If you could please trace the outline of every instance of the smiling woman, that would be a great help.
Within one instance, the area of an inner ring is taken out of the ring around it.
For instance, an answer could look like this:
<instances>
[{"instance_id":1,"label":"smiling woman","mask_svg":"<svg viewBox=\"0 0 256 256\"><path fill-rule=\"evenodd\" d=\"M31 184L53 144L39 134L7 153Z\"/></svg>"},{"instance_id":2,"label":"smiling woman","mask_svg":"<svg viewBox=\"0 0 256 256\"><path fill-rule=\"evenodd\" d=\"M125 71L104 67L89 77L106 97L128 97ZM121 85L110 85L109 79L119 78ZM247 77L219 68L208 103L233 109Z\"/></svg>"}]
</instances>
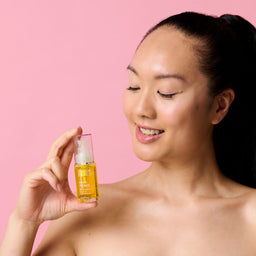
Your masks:
<instances>
[{"instance_id":1,"label":"smiling woman","mask_svg":"<svg viewBox=\"0 0 256 256\"><path fill-rule=\"evenodd\" d=\"M79 203L71 192L68 183L67 174L73 150L71 137L82 132L81 128L68 131L53 144L47 161L40 167L26 176L20 195L17 207L10 218L8 228L0 249L1 255L30 255L32 245L39 225L46 220L53 220L35 255L142 255L206 255L210 256L233 255L240 256L256 254L256 208L255 151L255 116L248 113L255 113L255 102L253 98L255 94L255 28L241 17L232 15L214 17L196 13L182 13L163 20L149 31L139 45L128 67L129 83L124 95L123 108L130 127L134 151L138 158L151 162L150 167L143 172L117 183L100 185L99 189L101 197L99 203Z\"/></svg>"},{"instance_id":2,"label":"smiling woman","mask_svg":"<svg viewBox=\"0 0 256 256\"><path fill-rule=\"evenodd\" d=\"M125 93L124 102L124 110L130 125L133 136L133 140L134 150L138 157L144 160L151 161L157 159L163 161L173 162L174 159L188 158L202 156L200 150L206 153L206 149L210 148L211 139L210 136L212 127L210 118L212 118L213 107L211 98L209 97L207 85L208 81L206 76L200 71L197 59L195 53L191 52L194 41L178 30L167 27L162 27L148 35L140 45L135 54L129 67L133 67L130 73L130 84L128 89L133 88ZM148 136L150 130L162 130L165 132L155 136ZM155 144L142 145L140 143L155 141ZM144 133L141 128L145 128Z\"/></svg>"}]
</instances>

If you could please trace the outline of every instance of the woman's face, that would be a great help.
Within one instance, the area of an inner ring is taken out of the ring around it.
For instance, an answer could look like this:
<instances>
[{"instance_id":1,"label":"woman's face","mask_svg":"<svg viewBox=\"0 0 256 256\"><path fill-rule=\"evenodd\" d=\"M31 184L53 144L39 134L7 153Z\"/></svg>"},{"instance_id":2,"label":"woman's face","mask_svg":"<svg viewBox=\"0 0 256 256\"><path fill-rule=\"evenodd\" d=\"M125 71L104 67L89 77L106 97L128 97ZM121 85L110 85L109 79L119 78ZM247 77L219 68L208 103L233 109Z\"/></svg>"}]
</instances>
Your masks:
<instances>
[{"instance_id":1,"label":"woman's face","mask_svg":"<svg viewBox=\"0 0 256 256\"><path fill-rule=\"evenodd\" d=\"M193 45L198 43L195 39L189 38L178 30L171 27L161 27L148 35L138 48L128 68L129 78L129 84L125 92L123 106L131 131L134 151L138 158L147 161L168 161L174 158L190 158L195 154L199 154L205 150L211 139L212 127L211 120L213 111L212 106L213 99L209 95L207 87L207 78L200 72L198 62Z\"/></svg>"}]
</instances>

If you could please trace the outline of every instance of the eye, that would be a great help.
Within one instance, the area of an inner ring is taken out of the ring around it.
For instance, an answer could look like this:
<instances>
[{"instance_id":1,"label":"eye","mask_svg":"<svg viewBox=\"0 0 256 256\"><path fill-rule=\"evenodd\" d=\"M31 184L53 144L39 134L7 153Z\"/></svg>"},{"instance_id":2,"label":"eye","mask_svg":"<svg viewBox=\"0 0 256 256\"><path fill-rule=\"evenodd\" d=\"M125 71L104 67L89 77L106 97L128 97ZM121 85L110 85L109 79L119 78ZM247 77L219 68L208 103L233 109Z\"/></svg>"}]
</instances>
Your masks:
<instances>
[{"instance_id":1,"label":"eye","mask_svg":"<svg viewBox=\"0 0 256 256\"><path fill-rule=\"evenodd\" d=\"M173 95L174 97L177 93L168 94L164 94L159 91L157 91L158 94L164 98L173 98Z\"/></svg>"},{"instance_id":2,"label":"eye","mask_svg":"<svg viewBox=\"0 0 256 256\"><path fill-rule=\"evenodd\" d=\"M135 91L141 89L138 87L134 87L130 86L126 88L128 89L127 90Z\"/></svg>"}]
</instances>

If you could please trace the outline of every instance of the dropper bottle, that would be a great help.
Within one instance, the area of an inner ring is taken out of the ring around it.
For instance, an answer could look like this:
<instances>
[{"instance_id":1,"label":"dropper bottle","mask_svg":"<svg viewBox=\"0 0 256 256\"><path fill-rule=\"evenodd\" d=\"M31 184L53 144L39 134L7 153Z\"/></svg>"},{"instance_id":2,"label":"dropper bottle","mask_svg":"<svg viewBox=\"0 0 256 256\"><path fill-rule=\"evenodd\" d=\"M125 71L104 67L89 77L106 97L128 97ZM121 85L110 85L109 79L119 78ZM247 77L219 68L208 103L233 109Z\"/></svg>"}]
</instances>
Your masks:
<instances>
[{"instance_id":1,"label":"dropper bottle","mask_svg":"<svg viewBox=\"0 0 256 256\"><path fill-rule=\"evenodd\" d=\"M92 142L92 138L91 134L84 134L80 135L73 136L74 148L74 152L75 166L74 164L77 193L77 197L80 202L90 202L97 201L99 198L98 185L96 167L96 163L94 162Z\"/></svg>"}]
</instances>

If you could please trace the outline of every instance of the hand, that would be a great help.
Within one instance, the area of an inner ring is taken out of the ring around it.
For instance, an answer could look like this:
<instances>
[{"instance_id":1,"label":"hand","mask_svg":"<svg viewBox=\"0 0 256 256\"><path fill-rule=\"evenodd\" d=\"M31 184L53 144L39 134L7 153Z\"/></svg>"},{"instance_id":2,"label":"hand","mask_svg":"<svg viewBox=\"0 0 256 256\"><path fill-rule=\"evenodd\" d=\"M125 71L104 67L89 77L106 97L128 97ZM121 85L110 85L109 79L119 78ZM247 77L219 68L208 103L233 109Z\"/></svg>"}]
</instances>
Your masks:
<instances>
[{"instance_id":1,"label":"hand","mask_svg":"<svg viewBox=\"0 0 256 256\"><path fill-rule=\"evenodd\" d=\"M34 222L39 224L46 220L51 220L56 219L72 211L82 211L96 206L97 202L89 203L80 203L71 191L68 181L68 170L73 154L73 148L72 137L78 134L82 134L82 129L80 128L73 129L66 132L62 135L54 142L48 155L47 160L44 164L37 169L27 174L23 183L15 213L18 218L25 221Z\"/></svg>"}]
</instances>

